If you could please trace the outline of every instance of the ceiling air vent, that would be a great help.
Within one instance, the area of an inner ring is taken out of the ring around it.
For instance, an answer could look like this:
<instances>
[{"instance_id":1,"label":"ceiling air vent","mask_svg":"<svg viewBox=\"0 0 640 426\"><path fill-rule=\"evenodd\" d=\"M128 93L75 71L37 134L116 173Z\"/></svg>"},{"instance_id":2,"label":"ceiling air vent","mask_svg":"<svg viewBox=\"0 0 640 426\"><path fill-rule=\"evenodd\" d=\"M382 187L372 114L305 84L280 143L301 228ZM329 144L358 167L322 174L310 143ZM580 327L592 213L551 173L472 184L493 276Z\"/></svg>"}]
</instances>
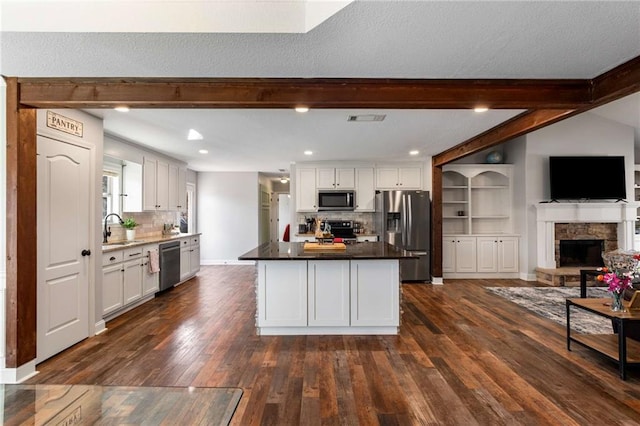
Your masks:
<instances>
[{"instance_id":1,"label":"ceiling air vent","mask_svg":"<svg viewBox=\"0 0 640 426\"><path fill-rule=\"evenodd\" d=\"M348 120L346 121L353 122L376 122L383 121L387 115L383 114L366 114L364 115L352 115L348 116Z\"/></svg>"}]
</instances>

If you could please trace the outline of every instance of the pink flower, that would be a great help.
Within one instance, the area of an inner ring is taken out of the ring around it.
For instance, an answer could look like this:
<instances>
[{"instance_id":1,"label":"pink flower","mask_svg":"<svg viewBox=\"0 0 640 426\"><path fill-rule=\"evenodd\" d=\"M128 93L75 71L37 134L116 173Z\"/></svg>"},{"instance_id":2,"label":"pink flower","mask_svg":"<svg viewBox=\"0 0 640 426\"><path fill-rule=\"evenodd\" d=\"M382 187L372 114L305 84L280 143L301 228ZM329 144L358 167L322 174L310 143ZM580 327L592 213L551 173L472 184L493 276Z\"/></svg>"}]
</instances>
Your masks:
<instances>
[{"instance_id":1,"label":"pink flower","mask_svg":"<svg viewBox=\"0 0 640 426\"><path fill-rule=\"evenodd\" d=\"M605 282L608 286L608 291L615 293L622 293L626 289L631 287L631 281L632 277L628 274L624 273L619 275L615 272L610 272L603 275L601 281ZM600 276L597 277L600 279Z\"/></svg>"}]
</instances>

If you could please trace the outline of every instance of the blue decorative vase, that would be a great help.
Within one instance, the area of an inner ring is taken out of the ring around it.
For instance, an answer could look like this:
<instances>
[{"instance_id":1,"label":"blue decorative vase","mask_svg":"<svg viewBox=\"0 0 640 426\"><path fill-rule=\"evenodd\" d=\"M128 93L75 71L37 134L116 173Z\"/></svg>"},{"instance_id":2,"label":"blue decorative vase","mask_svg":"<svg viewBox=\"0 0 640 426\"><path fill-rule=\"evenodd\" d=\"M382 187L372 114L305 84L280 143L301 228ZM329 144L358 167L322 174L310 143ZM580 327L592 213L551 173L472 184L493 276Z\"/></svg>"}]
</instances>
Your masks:
<instances>
[{"instance_id":1,"label":"blue decorative vase","mask_svg":"<svg viewBox=\"0 0 640 426\"><path fill-rule=\"evenodd\" d=\"M486 157L486 163L493 164L497 164L502 163L503 159L503 156L501 152L497 151L493 151L489 153L488 153Z\"/></svg>"}]
</instances>

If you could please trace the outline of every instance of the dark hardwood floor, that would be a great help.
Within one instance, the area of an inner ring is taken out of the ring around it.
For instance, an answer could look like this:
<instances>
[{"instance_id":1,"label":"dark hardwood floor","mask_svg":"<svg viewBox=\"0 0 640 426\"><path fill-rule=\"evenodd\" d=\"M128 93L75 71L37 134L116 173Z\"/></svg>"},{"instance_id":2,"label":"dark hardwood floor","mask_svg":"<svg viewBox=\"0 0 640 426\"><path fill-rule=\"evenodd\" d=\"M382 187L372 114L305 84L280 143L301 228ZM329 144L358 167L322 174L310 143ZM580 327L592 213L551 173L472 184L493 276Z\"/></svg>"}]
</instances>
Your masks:
<instances>
[{"instance_id":1,"label":"dark hardwood floor","mask_svg":"<svg viewBox=\"0 0 640 426\"><path fill-rule=\"evenodd\" d=\"M402 327L398 336L322 336L260 337L255 334L254 266L205 266L195 278L108 323L108 331L84 341L37 366L40 373L26 383L157 386L238 387L245 391L231 424L316 425L442 425L631 425L640 422L640 369L630 370L628 381L619 380L617 365L576 344L567 352L564 327L540 317L485 290L485 286L527 286L537 284L516 280L449 280L442 286L403 284Z\"/></svg>"}]
</instances>

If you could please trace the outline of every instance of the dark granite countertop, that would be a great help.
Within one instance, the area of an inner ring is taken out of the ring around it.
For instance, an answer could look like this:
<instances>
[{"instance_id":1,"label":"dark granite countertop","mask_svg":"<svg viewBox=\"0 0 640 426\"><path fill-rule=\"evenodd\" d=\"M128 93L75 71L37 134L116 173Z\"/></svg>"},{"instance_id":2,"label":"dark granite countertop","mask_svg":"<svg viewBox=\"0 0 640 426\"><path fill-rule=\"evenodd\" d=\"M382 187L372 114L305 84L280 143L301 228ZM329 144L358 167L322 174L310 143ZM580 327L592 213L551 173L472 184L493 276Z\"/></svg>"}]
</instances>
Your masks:
<instances>
[{"instance_id":1,"label":"dark granite countertop","mask_svg":"<svg viewBox=\"0 0 640 426\"><path fill-rule=\"evenodd\" d=\"M239 260L347 260L354 259L358 260L367 259L392 259L419 258L406 251L398 248L385 242L366 242L346 245L346 250L304 250L304 243L292 243L281 242L277 243L265 243L250 251L238 257Z\"/></svg>"}]
</instances>

